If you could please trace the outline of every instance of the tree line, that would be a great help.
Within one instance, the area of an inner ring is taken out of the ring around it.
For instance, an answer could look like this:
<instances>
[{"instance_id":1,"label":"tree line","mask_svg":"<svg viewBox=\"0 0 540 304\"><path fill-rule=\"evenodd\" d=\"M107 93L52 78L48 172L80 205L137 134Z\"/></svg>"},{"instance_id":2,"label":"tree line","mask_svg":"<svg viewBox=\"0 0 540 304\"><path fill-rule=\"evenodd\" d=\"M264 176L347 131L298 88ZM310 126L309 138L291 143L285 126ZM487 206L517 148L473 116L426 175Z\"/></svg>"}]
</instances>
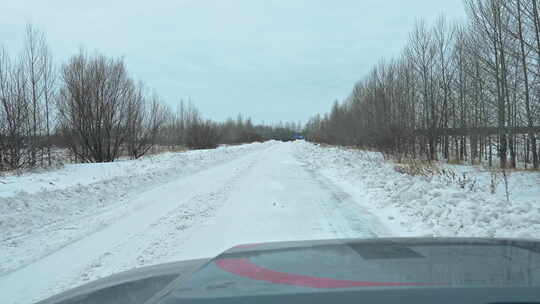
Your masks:
<instances>
[{"instance_id":1,"label":"tree line","mask_svg":"<svg viewBox=\"0 0 540 304\"><path fill-rule=\"evenodd\" d=\"M205 119L193 104L181 102L175 110L161 99L158 94L146 87L143 82L134 80L130 75L123 60L102 55L98 53L90 54L82 50L59 66L54 65L52 55L44 34L32 25L27 25L22 53L12 56L0 44L0 171L51 166L55 149L68 149L75 162L110 162L122 157L140 158L156 146L185 147L194 149L213 148L223 143L234 144L274 139L287 140L300 128L294 124L270 126L254 126L249 118L245 119L240 116L236 121L230 120L220 123Z\"/></svg>"},{"instance_id":2,"label":"tree line","mask_svg":"<svg viewBox=\"0 0 540 304\"><path fill-rule=\"evenodd\" d=\"M450 23L442 14L433 26L429 26L422 20L417 21L400 56L389 60L382 60L374 66L365 78L356 84L349 98L341 103L336 102L328 114L315 116L307 123L306 130L310 140L332 144L360 146L377 149L392 157L401 158L405 157L477 163L486 162L490 165L515 168L520 161L527 167L539 168L538 135L540 131L540 15L537 0L464 0L467 16L465 22Z\"/></svg>"}]
</instances>

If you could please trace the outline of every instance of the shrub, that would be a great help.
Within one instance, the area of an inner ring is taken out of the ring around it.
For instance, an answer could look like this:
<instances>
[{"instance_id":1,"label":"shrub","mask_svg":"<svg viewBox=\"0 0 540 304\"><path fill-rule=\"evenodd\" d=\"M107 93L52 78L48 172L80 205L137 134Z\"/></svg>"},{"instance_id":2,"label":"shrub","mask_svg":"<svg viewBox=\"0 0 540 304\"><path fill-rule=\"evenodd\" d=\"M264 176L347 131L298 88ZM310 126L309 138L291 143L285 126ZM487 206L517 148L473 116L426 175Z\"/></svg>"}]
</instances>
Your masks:
<instances>
[{"instance_id":1,"label":"shrub","mask_svg":"<svg viewBox=\"0 0 540 304\"><path fill-rule=\"evenodd\" d=\"M187 129L186 138L186 142L187 146L191 149L210 149L218 147L220 137L219 130L218 126L210 121L197 121L190 124Z\"/></svg>"}]
</instances>

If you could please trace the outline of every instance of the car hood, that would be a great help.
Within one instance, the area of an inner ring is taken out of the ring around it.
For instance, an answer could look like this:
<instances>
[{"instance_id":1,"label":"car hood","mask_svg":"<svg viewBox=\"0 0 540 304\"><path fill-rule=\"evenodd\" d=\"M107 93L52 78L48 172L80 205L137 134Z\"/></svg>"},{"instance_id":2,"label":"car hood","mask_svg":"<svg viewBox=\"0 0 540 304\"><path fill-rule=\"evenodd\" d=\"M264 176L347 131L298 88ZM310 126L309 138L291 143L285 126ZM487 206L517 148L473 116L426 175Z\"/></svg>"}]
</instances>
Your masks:
<instances>
[{"instance_id":1,"label":"car hood","mask_svg":"<svg viewBox=\"0 0 540 304\"><path fill-rule=\"evenodd\" d=\"M176 263L144 268L92 283L42 302L42 304L93 303L230 303L357 303L359 298L368 299L372 303L403 303L409 301L417 303L479 303L540 301L540 242L531 240L473 239L452 239L410 238L406 239L334 240L249 244L234 247L214 258Z\"/></svg>"}]
</instances>

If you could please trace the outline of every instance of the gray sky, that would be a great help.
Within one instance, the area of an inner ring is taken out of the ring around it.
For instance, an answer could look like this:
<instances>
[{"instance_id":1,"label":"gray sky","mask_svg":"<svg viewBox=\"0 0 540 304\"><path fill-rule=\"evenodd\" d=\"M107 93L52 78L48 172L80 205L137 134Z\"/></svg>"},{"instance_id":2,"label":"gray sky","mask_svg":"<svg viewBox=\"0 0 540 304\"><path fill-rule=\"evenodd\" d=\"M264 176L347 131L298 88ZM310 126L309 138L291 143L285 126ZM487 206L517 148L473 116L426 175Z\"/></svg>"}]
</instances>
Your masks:
<instances>
[{"instance_id":1,"label":"gray sky","mask_svg":"<svg viewBox=\"0 0 540 304\"><path fill-rule=\"evenodd\" d=\"M8 47L12 54L20 49L26 22L31 22L45 32L57 63L63 62L81 47L111 56L123 56L134 78L142 80L173 106L181 99L191 99L207 118L223 120L240 112L252 117L255 122L305 121L315 113L328 111L333 101L346 98L355 82L361 79L380 58L390 58L400 52L416 19L421 17L432 23L442 11L452 20L462 18L464 14L462 0L179 0L175 1L103 0L86 1L68 0L1 0L0 19L0 43Z\"/></svg>"}]
</instances>

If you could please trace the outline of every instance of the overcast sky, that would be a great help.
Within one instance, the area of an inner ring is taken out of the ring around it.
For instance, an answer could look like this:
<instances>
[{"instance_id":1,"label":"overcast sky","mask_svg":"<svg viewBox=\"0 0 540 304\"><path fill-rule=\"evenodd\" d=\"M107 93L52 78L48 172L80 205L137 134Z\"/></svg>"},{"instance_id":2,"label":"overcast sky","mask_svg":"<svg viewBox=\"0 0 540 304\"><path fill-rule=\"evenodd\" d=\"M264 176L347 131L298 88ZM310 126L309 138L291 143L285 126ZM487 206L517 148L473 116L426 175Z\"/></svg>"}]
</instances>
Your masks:
<instances>
[{"instance_id":1,"label":"overcast sky","mask_svg":"<svg viewBox=\"0 0 540 304\"><path fill-rule=\"evenodd\" d=\"M207 118L222 120L241 112L258 122L305 121L315 113L328 111L333 101L346 98L355 82L361 79L380 58L390 58L400 52L416 19L423 18L432 23L443 11L451 20L463 18L464 14L462 0L186 0L169 1L99 0L88 1L66 0L0 0L0 41L12 54L20 49L26 22L31 22L45 33L57 63L62 63L82 47L90 51L96 50L110 56L123 56L133 76L143 81L173 106L181 99L191 99Z\"/></svg>"}]
</instances>

